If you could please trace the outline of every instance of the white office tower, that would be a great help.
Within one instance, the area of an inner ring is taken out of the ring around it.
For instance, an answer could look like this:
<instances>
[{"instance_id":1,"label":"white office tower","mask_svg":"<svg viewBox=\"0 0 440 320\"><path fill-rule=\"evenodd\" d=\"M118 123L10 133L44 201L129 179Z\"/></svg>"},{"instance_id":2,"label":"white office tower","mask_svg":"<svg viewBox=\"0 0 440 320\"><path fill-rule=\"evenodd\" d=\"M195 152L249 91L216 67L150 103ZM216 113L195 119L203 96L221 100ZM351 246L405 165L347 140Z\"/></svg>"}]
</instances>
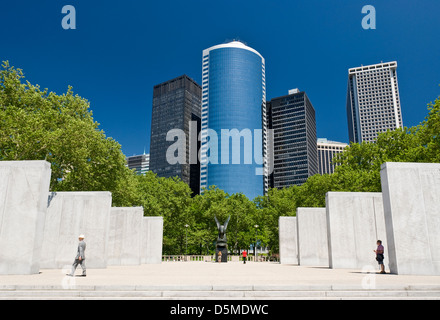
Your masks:
<instances>
[{"instance_id":1,"label":"white office tower","mask_svg":"<svg viewBox=\"0 0 440 320\"><path fill-rule=\"evenodd\" d=\"M403 127L400 99L397 76L397 61L349 69L348 76L347 109L349 136L350 142L359 143L363 141L368 142L375 142L379 133Z\"/></svg>"},{"instance_id":2,"label":"white office tower","mask_svg":"<svg viewBox=\"0 0 440 320\"><path fill-rule=\"evenodd\" d=\"M331 141L325 138L319 138L317 142L318 154L318 164L319 174L330 174L334 173L336 166L337 165L333 163L333 159L339 154L344 152L348 145L348 144L340 142Z\"/></svg>"},{"instance_id":3,"label":"white office tower","mask_svg":"<svg viewBox=\"0 0 440 320\"><path fill-rule=\"evenodd\" d=\"M149 171L150 155L144 152L144 154L131 156L126 158L128 168L130 169L134 169L135 170L137 174L142 175Z\"/></svg>"}]
</instances>

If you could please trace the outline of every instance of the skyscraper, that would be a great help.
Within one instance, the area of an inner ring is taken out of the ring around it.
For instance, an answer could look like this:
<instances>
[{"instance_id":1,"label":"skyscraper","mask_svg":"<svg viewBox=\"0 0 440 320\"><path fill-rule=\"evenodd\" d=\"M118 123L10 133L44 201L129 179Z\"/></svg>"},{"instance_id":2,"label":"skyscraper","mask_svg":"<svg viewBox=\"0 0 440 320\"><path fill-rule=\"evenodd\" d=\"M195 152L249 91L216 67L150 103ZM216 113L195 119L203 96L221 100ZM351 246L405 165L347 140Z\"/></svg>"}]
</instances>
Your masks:
<instances>
[{"instance_id":1,"label":"skyscraper","mask_svg":"<svg viewBox=\"0 0 440 320\"><path fill-rule=\"evenodd\" d=\"M389 130L394 130L403 126L400 100L397 76L397 62L383 63L349 69L348 73L347 106L347 112L349 135L350 142L359 143L363 141L370 142L375 142L379 133Z\"/></svg>"},{"instance_id":2,"label":"skyscraper","mask_svg":"<svg viewBox=\"0 0 440 320\"><path fill-rule=\"evenodd\" d=\"M145 154L131 156L126 158L127 163L127 167L130 169L134 169L135 170L137 174L144 174L149 171L150 154Z\"/></svg>"},{"instance_id":3,"label":"skyscraper","mask_svg":"<svg viewBox=\"0 0 440 320\"><path fill-rule=\"evenodd\" d=\"M271 177L271 187L276 188L281 188L290 186L303 184L309 177L318 173L317 137L316 128L315 110L308 97L305 91L301 92L297 89L290 90L288 95L272 99L267 105L269 126L273 131L274 138L273 143L273 173Z\"/></svg>"},{"instance_id":4,"label":"skyscraper","mask_svg":"<svg viewBox=\"0 0 440 320\"><path fill-rule=\"evenodd\" d=\"M336 155L343 152L348 145L348 144L340 142L331 141L324 138L320 138L317 142L318 152L318 164L319 174L332 174L334 171L336 166L332 162Z\"/></svg>"},{"instance_id":5,"label":"skyscraper","mask_svg":"<svg viewBox=\"0 0 440 320\"><path fill-rule=\"evenodd\" d=\"M197 141L197 136L200 130L201 102L201 87L194 80L184 75L179 77L154 86L153 99L150 151L150 169L160 177L178 177L190 186L194 194L198 194L200 190L200 163L196 157L191 160L191 154L197 153L198 148ZM181 161L177 163L170 163L167 157L167 153L171 145L175 143L173 134L171 137L174 141L167 141L167 135L167 134L176 130L183 133L185 141L183 148L183 152L180 156ZM192 126L191 123L196 123L196 126ZM195 136L195 141L191 138ZM195 132L189 132L193 129Z\"/></svg>"},{"instance_id":6,"label":"skyscraper","mask_svg":"<svg viewBox=\"0 0 440 320\"><path fill-rule=\"evenodd\" d=\"M241 192L251 199L264 194L265 173L264 158L266 147L266 123L265 61L261 54L239 41L233 41L228 43L214 46L203 51L202 115L201 180L201 187L205 188L214 185L230 194Z\"/></svg>"}]
</instances>

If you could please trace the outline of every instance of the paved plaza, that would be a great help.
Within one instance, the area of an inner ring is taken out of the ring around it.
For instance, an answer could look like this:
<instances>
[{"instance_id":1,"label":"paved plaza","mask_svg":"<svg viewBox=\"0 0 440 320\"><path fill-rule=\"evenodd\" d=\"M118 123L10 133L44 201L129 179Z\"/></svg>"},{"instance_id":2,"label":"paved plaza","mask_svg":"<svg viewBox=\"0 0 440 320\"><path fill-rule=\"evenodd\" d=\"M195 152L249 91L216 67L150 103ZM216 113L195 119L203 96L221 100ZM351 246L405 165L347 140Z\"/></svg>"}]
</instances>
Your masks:
<instances>
[{"instance_id":1,"label":"paved plaza","mask_svg":"<svg viewBox=\"0 0 440 320\"><path fill-rule=\"evenodd\" d=\"M440 299L440 276L411 276L373 273L370 266L362 270L340 269L332 269L321 267L307 267L274 263L261 263L249 262L245 265L241 263L183 262L166 262L156 265L124 266L113 266L102 269L89 269L86 277L67 277L70 266L65 269L42 269L39 275L0 275L0 298L5 299L37 298L70 299L198 299L342 299L384 298L395 299Z\"/></svg>"}]
</instances>

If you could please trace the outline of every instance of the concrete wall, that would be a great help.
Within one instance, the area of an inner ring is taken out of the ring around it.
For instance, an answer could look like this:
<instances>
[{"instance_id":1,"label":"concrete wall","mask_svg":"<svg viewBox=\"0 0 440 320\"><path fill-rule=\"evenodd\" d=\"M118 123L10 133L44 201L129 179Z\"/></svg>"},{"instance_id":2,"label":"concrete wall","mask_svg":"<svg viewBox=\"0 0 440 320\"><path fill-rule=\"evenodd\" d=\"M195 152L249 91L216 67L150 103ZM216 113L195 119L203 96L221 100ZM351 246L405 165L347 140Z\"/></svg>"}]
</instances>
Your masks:
<instances>
[{"instance_id":1,"label":"concrete wall","mask_svg":"<svg viewBox=\"0 0 440 320\"><path fill-rule=\"evenodd\" d=\"M58 192L50 194L50 200L47 211L43 242L43 254L41 260L41 268L65 268L73 263L77 251L78 241L78 235L84 234L87 247L85 252L87 268L105 268L107 265L107 246L109 230L109 221L112 198L110 192Z\"/></svg>"},{"instance_id":2,"label":"concrete wall","mask_svg":"<svg viewBox=\"0 0 440 320\"><path fill-rule=\"evenodd\" d=\"M359 193L337 192L329 192L326 196L327 230L328 234L329 256L329 266L332 268L348 268L359 269L369 266L373 266L377 264L373 250L377 249L376 240L382 240L385 248L385 265L388 260L387 253L385 222L383 208L382 193Z\"/></svg>"},{"instance_id":3,"label":"concrete wall","mask_svg":"<svg viewBox=\"0 0 440 320\"><path fill-rule=\"evenodd\" d=\"M384 205L390 263L390 271L397 274L422 275L440 275L440 164L406 163L384 163L381 169L381 177Z\"/></svg>"},{"instance_id":4,"label":"concrete wall","mask_svg":"<svg viewBox=\"0 0 440 320\"><path fill-rule=\"evenodd\" d=\"M45 161L0 161L0 274L35 274L39 272L40 265L39 261L41 254L41 241L43 234L51 174L50 164Z\"/></svg>"},{"instance_id":5,"label":"concrete wall","mask_svg":"<svg viewBox=\"0 0 440 320\"><path fill-rule=\"evenodd\" d=\"M141 264L160 264L162 261L163 233L163 217L142 217L142 227L141 250Z\"/></svg>"},{"instance_id":6,"label":"concrete wall","mask_svg":"<svg viewBox=\"0 0 440 320\"><path fill-rule=\"evenodd\" d=\"M298 245L297 226L297 222L296 217L279 217L279 242L280 264L298 264Z\"/></svg>"},{"instance_id":7,"label":"concrete wall","mask_svg":"<svg viewBox=\"0 0 440 320\"><path fill-rule=\"evenodd\" d=\"M326 208L297 208L298 246L299 250L298 251L299 264L303 266L329 266L327 229Z\"/></svg>"},{"instance_id":8,"label":"concrete wall","mask_svg":"<svg viewBox=\"0 0 440 320\"><path fill-rule=\"evenodd\" d=\"M108 243L108 265L139 265L141 262L141 230L143 215L143 207L123 208L116 208L112 207L110 215L110 223Z\"/></svg>"}]
</instances>

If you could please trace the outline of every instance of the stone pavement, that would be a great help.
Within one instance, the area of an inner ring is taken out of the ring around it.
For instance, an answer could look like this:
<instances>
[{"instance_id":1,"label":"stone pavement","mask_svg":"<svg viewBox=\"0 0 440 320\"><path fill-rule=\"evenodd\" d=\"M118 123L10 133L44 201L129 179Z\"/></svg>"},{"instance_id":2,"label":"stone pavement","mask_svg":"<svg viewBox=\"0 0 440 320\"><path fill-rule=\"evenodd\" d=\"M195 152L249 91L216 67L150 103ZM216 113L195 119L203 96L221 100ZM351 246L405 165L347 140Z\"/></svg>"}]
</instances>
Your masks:
<instances>
[{"instance_id":1,"label":"stone pavement","mask_svg":"<svg viewBox=\"0 0 440 320\"><path fill-rule=\"evenodd\" d=\"M165 262L159 265L119 266L111 266L104 269L89 269L86 277L67 277L70 266L65 269L42 269L40 274L19 276L15 275L0 275L0 299L191 299L341 299L440 299L440 276L411 276L387 274L376 274L377 268L373 266L364 270L334 269L319 267L307 267L274 263L261 263L249 262L245 265L236 262L223 264L208 262Z\"/></svg>"}]
</instances>

